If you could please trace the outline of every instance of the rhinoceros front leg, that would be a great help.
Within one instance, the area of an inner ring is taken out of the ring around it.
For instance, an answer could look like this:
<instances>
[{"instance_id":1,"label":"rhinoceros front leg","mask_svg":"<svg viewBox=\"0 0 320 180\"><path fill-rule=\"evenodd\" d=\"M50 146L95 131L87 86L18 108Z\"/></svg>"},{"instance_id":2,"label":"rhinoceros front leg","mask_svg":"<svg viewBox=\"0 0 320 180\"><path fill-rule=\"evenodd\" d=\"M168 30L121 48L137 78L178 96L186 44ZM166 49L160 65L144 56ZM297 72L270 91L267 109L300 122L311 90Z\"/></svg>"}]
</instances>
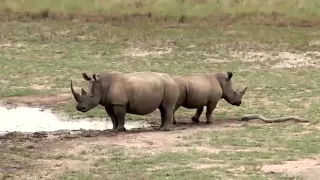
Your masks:
<instances>
[{"instance_id":1,"label":"rhinoceros front leg","mask_svg":"<svg viewBox=\"0 0 320 180\"><path fill-rule=\"evenodd\" d=\"M208 103L206 107L207 107L206 116L206 120L207 118L206 124L208 124L212 123L212 113L215 108L216 108L217 104L217 102L211 102L213 103Z\"/></svg>"},{"instance_id":2,"label":"rhinoceros front leg","mask_svg":"<svg viewBox=\"0 0 320 180\"><path fill-rule=\"evenodd\" d=\"M199 123L200 122L199 119L203 111L203 107L197 109L195 115L192 117L192 121L196 123Z\"/></svg>"},{"instance_id":3,"label":"rhinoceros front leg","mask_svg":"<svg viewBox=\"0 0 320 180\"><path fill-rule=\"evenodd\" d=\"M126 128L124 127L125 119L126 110L124 106L116 105L117 106L113 106L113 111L116 118L117 122L118 125L116 129L118 130L116 131L126 131Z\"/></svg>"},{"instance_id":4,"label":"rhinoceros front leg","mask_svg":"<svg viewBox=\"0 0 320 180\"><path fill-rule=\"evenodd\" d=\"M107 113L111 119L113 126L113 130L116 130L118 126L118 122L115 115L113 111L113 108L105 108L105 109Z\"/></svg>"}]
</instances>

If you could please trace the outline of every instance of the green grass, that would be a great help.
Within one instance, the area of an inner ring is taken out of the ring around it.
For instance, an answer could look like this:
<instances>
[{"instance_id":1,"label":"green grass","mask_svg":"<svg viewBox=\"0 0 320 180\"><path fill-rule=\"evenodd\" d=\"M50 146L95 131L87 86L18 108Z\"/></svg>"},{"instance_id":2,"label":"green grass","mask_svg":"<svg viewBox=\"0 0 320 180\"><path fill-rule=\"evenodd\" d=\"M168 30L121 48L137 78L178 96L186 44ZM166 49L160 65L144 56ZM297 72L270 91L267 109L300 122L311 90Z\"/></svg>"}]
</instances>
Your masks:
<instances>
[{"instance_id":1,"label":"green grass","mask_svg":"<svg viewBox=\"0 0 320 180\"><path fill-rule=\"evenodd\" d=\"M311 28L269 28L261 26L234 26L230 27L202 26L191 25L183 28L166 29L159 26L154 27L143 24L139 26L129 25L115 26L91 23L83 24L72 24L64 22L29 23L9 22L1 25L3 30L0 37L3 47L1 48L0 63L2 70L0 74L2 78L0 96L4 97L11 96L65 92L69 93L70 78L74 80L74 85L84 87L86 82L81 77L82 72L94 73L103 70L110 71L114 70L126 72L143 71L148 70L165 72L172 74L198 73L227 70L235 73L234 80L235 86L241 88L247 85L249 89L242 107L238 108L230 106L223 101L218 105L224 109L232 109L225 112L230 116L234 116L244 112L249 113L259 112L266 115L278 116L290 113L313 119L318 117L317 108L319 104L315 98L319 95L317 90L319 78L317 68L287 69L275 69L270 71L270 66L274 65L283 59L277 52L301 53L318 48L318 46L310 46L309 42L317 39L318 30ZM74 111L74 103L57 107L73 115L86 116L105 116L104 109L98 109L85 114ZM267 53L268 57L264 55L249 56L239 54L248 52ZM272 108L265 108L265 101L273 102ZM305 103L310 103L310 108L300 111ZM246 59L253 60L267 59L264 61L241 61ZM218 117L227 115L222 112ZM308 82L304 79L314 79ZM292 103L292 99L298 99ZM283 111L278 111L279 107Z\"/></svg>"},{"instance_id":2,"label":"green grass","mask_svg":"<svg viewBox=\"0 0 320 180\"><path fill-rule=\"evenodd\" d=\"M128 157L124 150L116 149L117 153L110 153L105 157L97 159L93 164L94 168L89 171L83 172L74 172L65 174L58 177L61 179L74 179L78 178L83 179L88 179L93 178L102 179L107 176L113 179L126 179L130 178L139 179L186 179L184 178L193 179L197 178L208 179L216 178L220 179L227 178L234 178L239 177L242 179L247 179L245 178L253 179L258 177L266 180L268 177L279 178L281 177L285 179L285 176L277 175L265 175L261 173L254 172L254 169L249 170L248 175L243 176L240 172L229 172L224 168L231 166L234 168L241 167L234 164L234 161L241 160L241 156L247 156L249 153L229 153L228 156L222 153L223 155L210 154L192 150L187 153L177 153L167 152L152 156L148 156L133 158ZM197 169L202 164L213 165L206 170ZM206 159L210 158L212 161L208 163ZM231 156L237 159L229 159ZM227 162L227 164L221 163L222 162ZM252 159L255 154L252 154ZM249 164L247 169L250 169Z\"/></svg>"},{"instance_id":3,"label":"green grass","mask_svg":"<svg viewBox=\"0 0 320 180\"><path fill-rule=\"evenodd\" d=\"M267 126L259 125L257 126L248 126L243 129L230 132L211 132L199 133L191 137L179 139L179 142L185 142L187 146L177 145L177 148L183 149L187 147L190 148L187 152L164 152L153 155L139 155L135 152L129 149L111 148L105 149L105 147L98 148L93 146L91 151L86 153L88 154L100 157L93 162L91 170L68 173L59 176L60 179L88 179L93 178L102 179L106 177L114 179L125 179L129 178L138 179L183 179L187 178L192 179L198 178L205 179L223 179L227 178L236 179L292 179L292 176L288 176L279 174L265 174L260 171L260 167L265 164L280 164L284 161L288 161L303 158L312 158L313 155L319 154L319 148L317 144L318 131L310 127L302 127L299 125L283 125ZM208 151L200 151L196 149L200 147L217 148L222 151L215 153ZM301 135L293 133L300 133L307 130L311 132L309 134ZM301 179L297 175L294 179ZM251 148L261 148L260 150ZM240 149L244 151L236 151Z\"/></svg>"},{"instance_id":4,"label":"green grass","mask_svg":"<svg viewBox=\"0 0 320 180\"><path fill-rule=\"evenodd\" d=\"M49 175L51 166L61 172L52 177L55 179L102 179L106 178L117 179L177 179L193 179L197 178L206 179L223 179L227 178L236 179L276 179L293 179L287 175L275 174L265 174L259 171L259 167L266 163L278 163L282 160L290 160L294 158L291 154L271 151L267 152L254 151L250 152L237 152L226 150L219 153L214 153L199 151L192 148L186 152L164 152L153 155L143 154L138 154L130 149L100 146L93 146L81 152L72 154L57 152L43 151L39 154L40 146L31 148L28 146L19 144L9 147L5 145L0 147L2 162L7 162L0 166L0 170L5 171L4 176L10 178L17 177L24 178L28 177L33 178L37 176L36 172L48 172ZM72 170L65 173L62 164L69 161L75 162L74 166L84 168L81 170ZM40 162L46 163L47 169L36 170ZM227 138L234 138L227 135L223 134L221 136ZM89 168L85 165L89 162ZM241 169L245 168L245 173ZM57 169L59 166L63 169Z\"/></svg>"},{"instance_id":5,"label":"green grass","mask_svg":"<svg viewBox=\"0 0 320 180\"><path fill-rule=\"evenodd\" d=\"M233 83L236 88L249 87L240 107L231 106L222 100L214 112L213 119L221 121L231 118L240 118L243 114L258 113L269 118L292 115L300 116L311 121L311 126L289 123L264 125L243 125L236 130L218 131L201 132L191 136L182 132L180 138L176 138L173 145L164 144L161 148L152 146L136 148L111 145L109 141L135 145L139 138L126 142L125 138L139 137L141 133L123 138L103 137L96 139L84 139L71 141L30 143L36 146L28 149L24 144L7 142L0 148L0 173L7 177L40 177L45 170L37 166L45 163L51 178L56 179L211 179L291 179L286 174L266 174L259 169L263 165L318 156L320 147L317 142L319 136L320 106L319 100L320 76L318 59L319 55L313 52L319 49L319 43L310 43L319 41L320 28L272 27L234 24L230 26L218 26L210 23L175 25L171 28L162 24L150 24L143 22L136 24L121 24L114 25L105 23L54 21L49 20L40 22L21 22L15 21L1 22L0 45L0 98L41 94L70 93L69 84L72 78L76 87L86 87L86 83L81 76L82 72L95 73L103 70L128 72L143 71L156 71L165 72L171 75L224 71L234 71ZM222 8L218 8L216 1L209 1L195 5L186 0L182 5L175 1L171 4L166 1L160 6L158 1L142 1L143 7L134 8L125 1L121 5L115 1L102 1L97 6L108 14L131 14L136 12L177 17L181 14L200 17L224 12L238 15L244 13L269 12L274 11L293 17L307 17L319 14L317 1L301 1L303 9L294 8L298 1L273 1L270 5L262 4L258 7L251 1L227 4L228 0L223 2ZM2 1L0 6L9 8L15 11L37 11L49 7L53 11L78 12L95 12L98 8L88 1L36 1L18 1ZM73 100L64 105L55 105L55 109L79 117L107 117L102 107L86 113L77 112ZM143 120L159 122L160 117L157 113L145 116L127 115L128 121ZM290 69L276 68L279 63L297 58L303 67ZM182 108L176 113L177 121L189 121L195 111ZM219 149L219 153L199 151L199 146L209 149ZM305 60L315 63L316 67L308 67ZM163 136L164 141L172 136ZM205 110L200 120L204 120ZM146 153L151 150L154 154Z\"/></svg>"},{"instance_id":6,"label":"green grass","mask_svg":"<svg viewBox=\"0 0 320 180\"><path fill-rule=\"evenodd\" d=\"M265 13L270 13L274 12L294 17L302 17L319 16L320 14L319 8L320 4L317 0L294 0L290 1L280 0L271 0L267 1L257 0L228 0L224 1L220 0L173 0L175 1L167 0L120 0L122 1L116 0L97 0L93 1L87 0L80 0L76 1L70 0L27 0L23 1L17 0L1 0L1 8L8 8L14 11L24 11L37 12L43 9L49 9L52 11L67 12L71 13L76 12L83 12L88 13L103 12L112 15L118 15L140 13L145 14L150 12L156 16L173 16L178 17L182 14L188 17L202 17L224 13L228 13L234 15Z\"/></svg>"},{"instance_id":7,"label":"green grass","mask_svg":"<svg viewBox=\"0 0 320 180\"><path fill-rule=\"evenodd\" d=\"M213 147L225 146L229 146L241 148L265 148L267 152L268 150L275 151L274 154L278 153L287 154L287 157L279 155L281 156L273 159L281 160L279 158L283 158L282 160L288 160L285 158L293 158L294 155L300 156L306 156L320 153L319 150L319 146L317 143L317 138L320 135L318 129L310 127L304 127L299 124L295 125L281 124L269 126L268 125L262 126L249 126L243 129L234 131L232 133L228 132L211 132L199 133L188 138L185 140L193 140L192 144L203 145L209 145ZM300 134L305 133L307 134Z\"/></svg>"}]
</instances>

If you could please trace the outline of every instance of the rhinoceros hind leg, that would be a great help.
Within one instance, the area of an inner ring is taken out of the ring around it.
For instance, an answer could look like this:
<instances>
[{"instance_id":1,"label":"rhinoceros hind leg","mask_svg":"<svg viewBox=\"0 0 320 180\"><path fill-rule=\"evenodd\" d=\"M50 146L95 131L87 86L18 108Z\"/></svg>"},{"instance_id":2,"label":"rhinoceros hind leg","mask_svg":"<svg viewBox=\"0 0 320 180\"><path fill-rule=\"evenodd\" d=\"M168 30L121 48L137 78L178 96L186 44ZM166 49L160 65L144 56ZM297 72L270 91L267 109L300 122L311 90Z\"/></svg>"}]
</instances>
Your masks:
<instances>
[{"instance_id":1,"label":"rhinoceros hind leg","mask_svg":"<svg viewBox=\"0 0 320 180\"><path fill-rule=\"evenodd\" d=\"M195 114L192 118L191 120L196 123L199 123L200 122L199 119L203 111L203 107L199 108L198 108Z\"/></svg>"},{"instance_id":2,"label":"rhinoceros hind leg","mask_svg":"<svg viewBox=\"0 0 320 180\"><path fill-rule=\"evenodd\" d=\"M173 116L173 124L177 124L175 117L176 116L174 116L176 111L179 107L177 104L175 108L174 107Z\"/></svg>"},{"instance_id":3,"label":"rhinoceros hind leg","mask_svg":"<svg viewBox=\"0 0 320 180\"><path fill-rule=\"evenodd\" d=\"M208 124L212 123L212 115L213 111L217 105L217 102L210 102L212 103L208 103L206 107L207 107L206 114L206 120L207 118L206 124Z\"/></svg>"},{"instance_id":4,"label":"rhinoceros hind leg","mask_svg":"<svg viewBox=\"0 0 320 180\"><path fill-rule=\"evenodd\" d=\"M118 126L117 127L117 131L126 131L126 128L124 127L125 119L126 110L124 106L115 105L117 106L113 106L113 111L115 115L117 122Z\"/></svg>"},{"instance_id":5,"label":"rhinoceros hind leg","mask_svg":"<svg viewBox=\"0 0 320 180\"><path fill-rule=\"evenodd\" d=\"M158 130L161 130L162 126L163 128L165 116L164 109L160 107L159 106L159 110L161 115L161 123Z\"/></svg>"},{"instance_id":6,"label":"rhinoceros hind leg","mask_svg":"<svg viewBox=\"0 0 320 180\"><path fill-rule=\"evenodd\" d=\"M173 121L173 109L169 108L165 108L161 107L162 108L158 108L160 109L161 117L161 124L159 130L162 131L170 131L171 129L171 125Z\"/></svg>"}]
</instances>

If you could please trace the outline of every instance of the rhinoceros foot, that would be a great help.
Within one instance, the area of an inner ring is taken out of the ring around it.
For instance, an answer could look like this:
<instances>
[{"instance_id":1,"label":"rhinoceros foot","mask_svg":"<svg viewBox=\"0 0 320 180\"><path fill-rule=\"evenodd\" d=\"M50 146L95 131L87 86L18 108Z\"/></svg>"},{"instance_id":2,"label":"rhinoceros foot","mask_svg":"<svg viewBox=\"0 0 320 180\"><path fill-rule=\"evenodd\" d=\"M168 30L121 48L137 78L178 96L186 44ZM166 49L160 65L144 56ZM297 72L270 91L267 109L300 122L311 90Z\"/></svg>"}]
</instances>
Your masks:
<instances>
[{"instance_id":1,"label":"rhinoceros foot","mask_svg":"<svg viewBox=\"0 0 320 180\"><path fill-rule=\"evenodd\" d=\"M199 118L192 117L191 121L192 119L192 122L199 124L197 123L200 123Z\"/></svg>"}]
</instances>

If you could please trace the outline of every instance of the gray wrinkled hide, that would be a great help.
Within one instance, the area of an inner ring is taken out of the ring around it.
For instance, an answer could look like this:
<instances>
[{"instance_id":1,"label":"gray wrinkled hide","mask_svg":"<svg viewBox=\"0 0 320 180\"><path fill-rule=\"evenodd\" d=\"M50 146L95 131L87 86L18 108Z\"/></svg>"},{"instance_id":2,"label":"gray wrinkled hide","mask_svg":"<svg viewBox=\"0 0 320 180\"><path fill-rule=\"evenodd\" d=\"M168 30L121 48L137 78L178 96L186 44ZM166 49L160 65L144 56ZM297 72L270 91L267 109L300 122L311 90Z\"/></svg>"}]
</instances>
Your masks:
<instances>
[{"instance_id":1,"label":"gray wrinkled hide","mask_svg":"<svg viewBox=\"0 0 320 180\"><path fill-rule=\"evenodd\" d=\"M151 113L159 108L161 115L162 122L161 120L160 130L164 130L166 131L171 129L173 118L173 110L179 95L179 89L171 77L167 73L147 72L124 73L118 72L103 72L98 75L89 76L83 72L83 78L89 82L88 88L88 92L82 90L81 95L73 90L71 80L71 90L77 102L77 110L85 113L99 104L105 107L106 112L110 117L113 123L113 129L121 131L125 131L124 124L126 112L127 113L139 115L145 115Z\"/></svg>"},{"instance_id":2,"label":"gray wrinkled hide","mask_svg":"<svg viewBox=\"0 0 320 180\"><path fill-rule=\"evenodd\" d=\"M229 103L233 105L240 106L242 97L246 90L247 86L243 91L239 92L233 89L231 79L233 75L231 72L220 72L213 74L194 75L172 76L179 88L179 97L177 103L175 107L174 112L180 107L182 106L189 109L197 109L196 114L192 117L192 121L199 123L199 118L201 115L205 105L207 109L206 115L207 123L211 123L211 119L212 113L220 99L225 99ZM173 120L173 124L177 124L175 118Z\"/></svg>"}]
</instances>

